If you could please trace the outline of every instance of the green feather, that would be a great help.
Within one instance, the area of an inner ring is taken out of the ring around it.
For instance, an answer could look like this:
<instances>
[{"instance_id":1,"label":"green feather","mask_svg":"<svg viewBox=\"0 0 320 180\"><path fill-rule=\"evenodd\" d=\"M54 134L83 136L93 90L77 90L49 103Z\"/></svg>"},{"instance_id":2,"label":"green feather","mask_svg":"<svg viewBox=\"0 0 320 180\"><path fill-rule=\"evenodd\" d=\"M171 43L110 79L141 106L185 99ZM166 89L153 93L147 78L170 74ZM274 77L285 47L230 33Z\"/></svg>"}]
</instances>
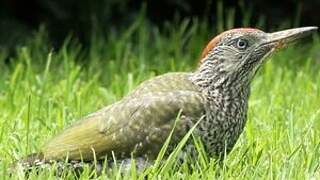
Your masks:
<instances>
[{"instance_id":1,"label":"green feather","mask_svg":"<svg viewBox=\"0 0 320 180\"><path fill-rule=\"evenodd\" d=\"M195 85L188 79L189 73L169 73L164 75L153 78L143 83L127 96L120 101L110 105L97 112L90 115L76 123L51 140L43 147L42 151L46 159L65 159L63 158L74 159L93 160L94 156L101 158L112 155L130 157L132 152L137 156L156 156L165 140L173 127L174 121L180 110L182 110L183 120L177 128L176 139L178 139L188 130L184 129L189 120L200 118L204 111L204 100L201 94Z\"/></svg>"}]
</instances>

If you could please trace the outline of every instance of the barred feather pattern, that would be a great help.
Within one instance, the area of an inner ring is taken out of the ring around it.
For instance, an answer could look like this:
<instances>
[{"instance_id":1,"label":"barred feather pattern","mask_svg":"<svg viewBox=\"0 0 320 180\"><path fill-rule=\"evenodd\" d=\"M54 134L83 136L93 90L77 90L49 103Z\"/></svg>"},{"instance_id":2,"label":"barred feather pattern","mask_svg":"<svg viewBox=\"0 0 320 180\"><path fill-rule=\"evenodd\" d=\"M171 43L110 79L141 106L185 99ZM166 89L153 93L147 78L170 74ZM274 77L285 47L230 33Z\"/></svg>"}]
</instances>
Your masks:
<instances>
[{"instance_id":1,"label":"barred feather pattern","mask_svg":"<svg viewBox=\"0 0 320 180\"><path fill-rule=\"evenodd\" d=\"M248 101L250 93L250 80L246 78L246 74L239 75L237 74L229 74L220 67L222 62L226 58L223 54L224 51L216 47L206 58L210 60L204 60L203 63L196 72L194 72L191 79L196 85L200 87L203 94L206 99L206 118L198 125L197 132L201 138L206 149L210 156L219 157L231 151L244 128L247 117Z\"/></svg>"}]
</instances>

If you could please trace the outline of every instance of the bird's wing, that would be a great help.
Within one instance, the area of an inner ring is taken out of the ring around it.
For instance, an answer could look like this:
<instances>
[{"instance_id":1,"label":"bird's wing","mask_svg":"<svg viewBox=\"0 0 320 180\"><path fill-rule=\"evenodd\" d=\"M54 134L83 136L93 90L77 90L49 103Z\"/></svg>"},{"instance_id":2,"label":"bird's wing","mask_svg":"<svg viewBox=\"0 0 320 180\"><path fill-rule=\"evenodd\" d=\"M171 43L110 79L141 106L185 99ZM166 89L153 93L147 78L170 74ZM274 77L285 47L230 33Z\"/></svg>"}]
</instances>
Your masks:
<instances>
[{"instance_id":1,"label":"bird's wing","mask_svg":"<svg viewBox=\"0 0 320 180\"><path fill-rule=\"evenodd\" d=\"M114 153L117 155L129 156L132 151L138 152L136 154L153 153L160 149L162 144L168 136L172 128L177 115L181 109L184 117L196 118L200 118L203 112L203 98L200 92L192 91L185 91L179 90L179 91L147 93L132 98L124 99L110 106L103 110L88 116L81 121L75 124L54 138L45 145L42 151L46 159L62 159L67 157L71 159L93 160L94 156L100 157Z\"/></svg>"},{"instance_id":2,"label":"bird's wing","mask_svg":"<svg viewBox=\"0 0 320 180\"><path fill-rule=\"evenodd\" d=\"M199 88L190 81L191 73L179 72L175 72L173 73L168 73L161 75L155 77L145 81L142 83L125 97L126 98L130 98L139 95L152 92L152 93L157 92L168 92L176 90L193 91L199 91Z\"/></svg>"}]
</instances>

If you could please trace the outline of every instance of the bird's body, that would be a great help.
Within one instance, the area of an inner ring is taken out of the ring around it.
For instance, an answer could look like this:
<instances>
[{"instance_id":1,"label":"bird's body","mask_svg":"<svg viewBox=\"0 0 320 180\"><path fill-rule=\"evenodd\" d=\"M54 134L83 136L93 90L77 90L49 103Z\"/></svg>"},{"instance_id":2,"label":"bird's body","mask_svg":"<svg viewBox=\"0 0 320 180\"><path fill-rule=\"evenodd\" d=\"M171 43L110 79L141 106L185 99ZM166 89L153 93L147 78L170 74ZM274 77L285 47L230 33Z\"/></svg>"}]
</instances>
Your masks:
<instances>
[{"instance_id":1,"label":"bird's body","mask_svg":"<svg viewBox=\"0 0 320 180\"><path fill-rule=\"evenodd\" d=\"M135 90L121 100L102 109L101 110L86 117L69 128L61 134L54 138L43 148L42 152L47 159L64 159L68 154L68 158L80 160L81 158L85 160L92 160L94 155L99 159L107 156L111 157L112 153L120 158L130 158L132 152L137 156L145 156L152 157L156 156L162 145L168 136L173 126L180 109L183 109L182 117L183 119L178 125L177 130L174 134L176 138L183 136L188 129L190 123L197 121L202 115L204 111L204 99L198 87L189 80L191 74L185 73L169 73L149 80L143 83Z\"/></svg>"},{"instance_id":2,"label":"bird's body","mask_svg":"<svg viewBox=\"0 0 320 180\"><path fill-rule=\"evenodd\" d=\"M289 37L301 35L301 32L309 32L317 28L311 28L289 30L270 34L252 28L237 29L225 32L213 39L205 49L198 69L190 73L170 73L158 76L144 82L121 100L87 116L69 127L59 135L50 140L41 150L40 161L44 162L49 161L79 160L90 161L116 156L119 160L133 157L149 159L154 159L157 155L174 126L177 115L181 112L180 119L177 124L172 137L172 146L178 143L185 134L201 119L195 129L194 134L200 138L206 150L210 156L219 156L231 150L244 128L247 116L248 100L250 92L250 84L254 75L269 54ZM35 162L34 158L29 159L29 165Z\"/></svg>"},{"instance_id":3,"label":"bird's body","mask_svg":"<svg viewBox=\"0 0 320 180\"><path fill-rule=\"evenodd\" d=\"M177 125L173 138L178 142L195 123L203 116L206 116L195 129L195 133L201 137L210 154L219 155L217 154L224 151L225 146L224 142L228 142L227 150L230 150L235 143L243 128L245 120L249 87L236 94L231 94L230 90L221 88L209 95L206 89L198 85L196 80L198 73L170 73L155 77L143 83L136 89L121 100L102 109L86 117L67 129L61 134L54 138L41 150L46 159L63 159L67 156L71 159L93 160L94 156L99 159L107 156L111 157L112 151L117 157L126 158L130 158L132 152L137 156L145 156L154 158L158 153L173 127L180 110L181 110L181 120Z\"/></svg>"}]
</instances>

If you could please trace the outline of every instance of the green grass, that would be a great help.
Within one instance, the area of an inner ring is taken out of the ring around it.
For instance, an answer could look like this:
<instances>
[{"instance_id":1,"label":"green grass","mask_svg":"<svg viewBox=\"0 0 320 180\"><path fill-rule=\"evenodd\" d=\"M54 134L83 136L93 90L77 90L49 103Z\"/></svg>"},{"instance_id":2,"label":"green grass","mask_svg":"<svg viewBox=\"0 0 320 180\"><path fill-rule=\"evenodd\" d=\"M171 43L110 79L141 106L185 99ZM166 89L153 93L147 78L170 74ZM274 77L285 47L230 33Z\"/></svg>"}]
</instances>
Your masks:
<instances>
[{"instance_id":1,"label":"green grass","mask_svg":"<svg viewBox=\"0 0 320 180\"><path fill-rule=\"evenodd\" d=\"M191 71L196 67L200 52L204 45L213 34L209 32L207 25L198 21L166 24L161 31L147 23L141 17L135 23L124 31L110 31L107 35L98 31L94 33L90 47L86 48L81 47L75 39L68 38L60 49L52 49L49 45L45 31L41 29L22 47L17 47L17 55L10 57L12 63L4 65L4 59L7 55L4 51L0 53L0 159L0 176L9 180L8 168L13 161L38 150L44 142L70 124L83 116L119 99L137 86L142 81L157 75L173 71ZM214 159L203 157L197 162L193 162L190 171L185 164L176 168L174 158L163 164L156 163L154 167L148 168L142 176L149 173L151 177L161 179L177 178L192 179L209 179L216 178L223 179L236 178L255 179L259 178L268 179L301 179L320 178L320 45L318 37L314 37L312 43L301 46L292 46L281 52L276 53L261 70L253 81L248 120L245 130L232 152L226 157L222 166L217 166ZM136 179L140 177L133 168L131 172L123 177L116 170L104 176L114 179L129 178ZM51 171L43 171L39 175L31 174L30 179L56 179ZM81 179L87 179L90 175L88 169L82 174ZM22 172L14 174L12 178L23 178ZM69 179L74 179L71 173L64 176Z\"/></svg>"}]
</instances>

